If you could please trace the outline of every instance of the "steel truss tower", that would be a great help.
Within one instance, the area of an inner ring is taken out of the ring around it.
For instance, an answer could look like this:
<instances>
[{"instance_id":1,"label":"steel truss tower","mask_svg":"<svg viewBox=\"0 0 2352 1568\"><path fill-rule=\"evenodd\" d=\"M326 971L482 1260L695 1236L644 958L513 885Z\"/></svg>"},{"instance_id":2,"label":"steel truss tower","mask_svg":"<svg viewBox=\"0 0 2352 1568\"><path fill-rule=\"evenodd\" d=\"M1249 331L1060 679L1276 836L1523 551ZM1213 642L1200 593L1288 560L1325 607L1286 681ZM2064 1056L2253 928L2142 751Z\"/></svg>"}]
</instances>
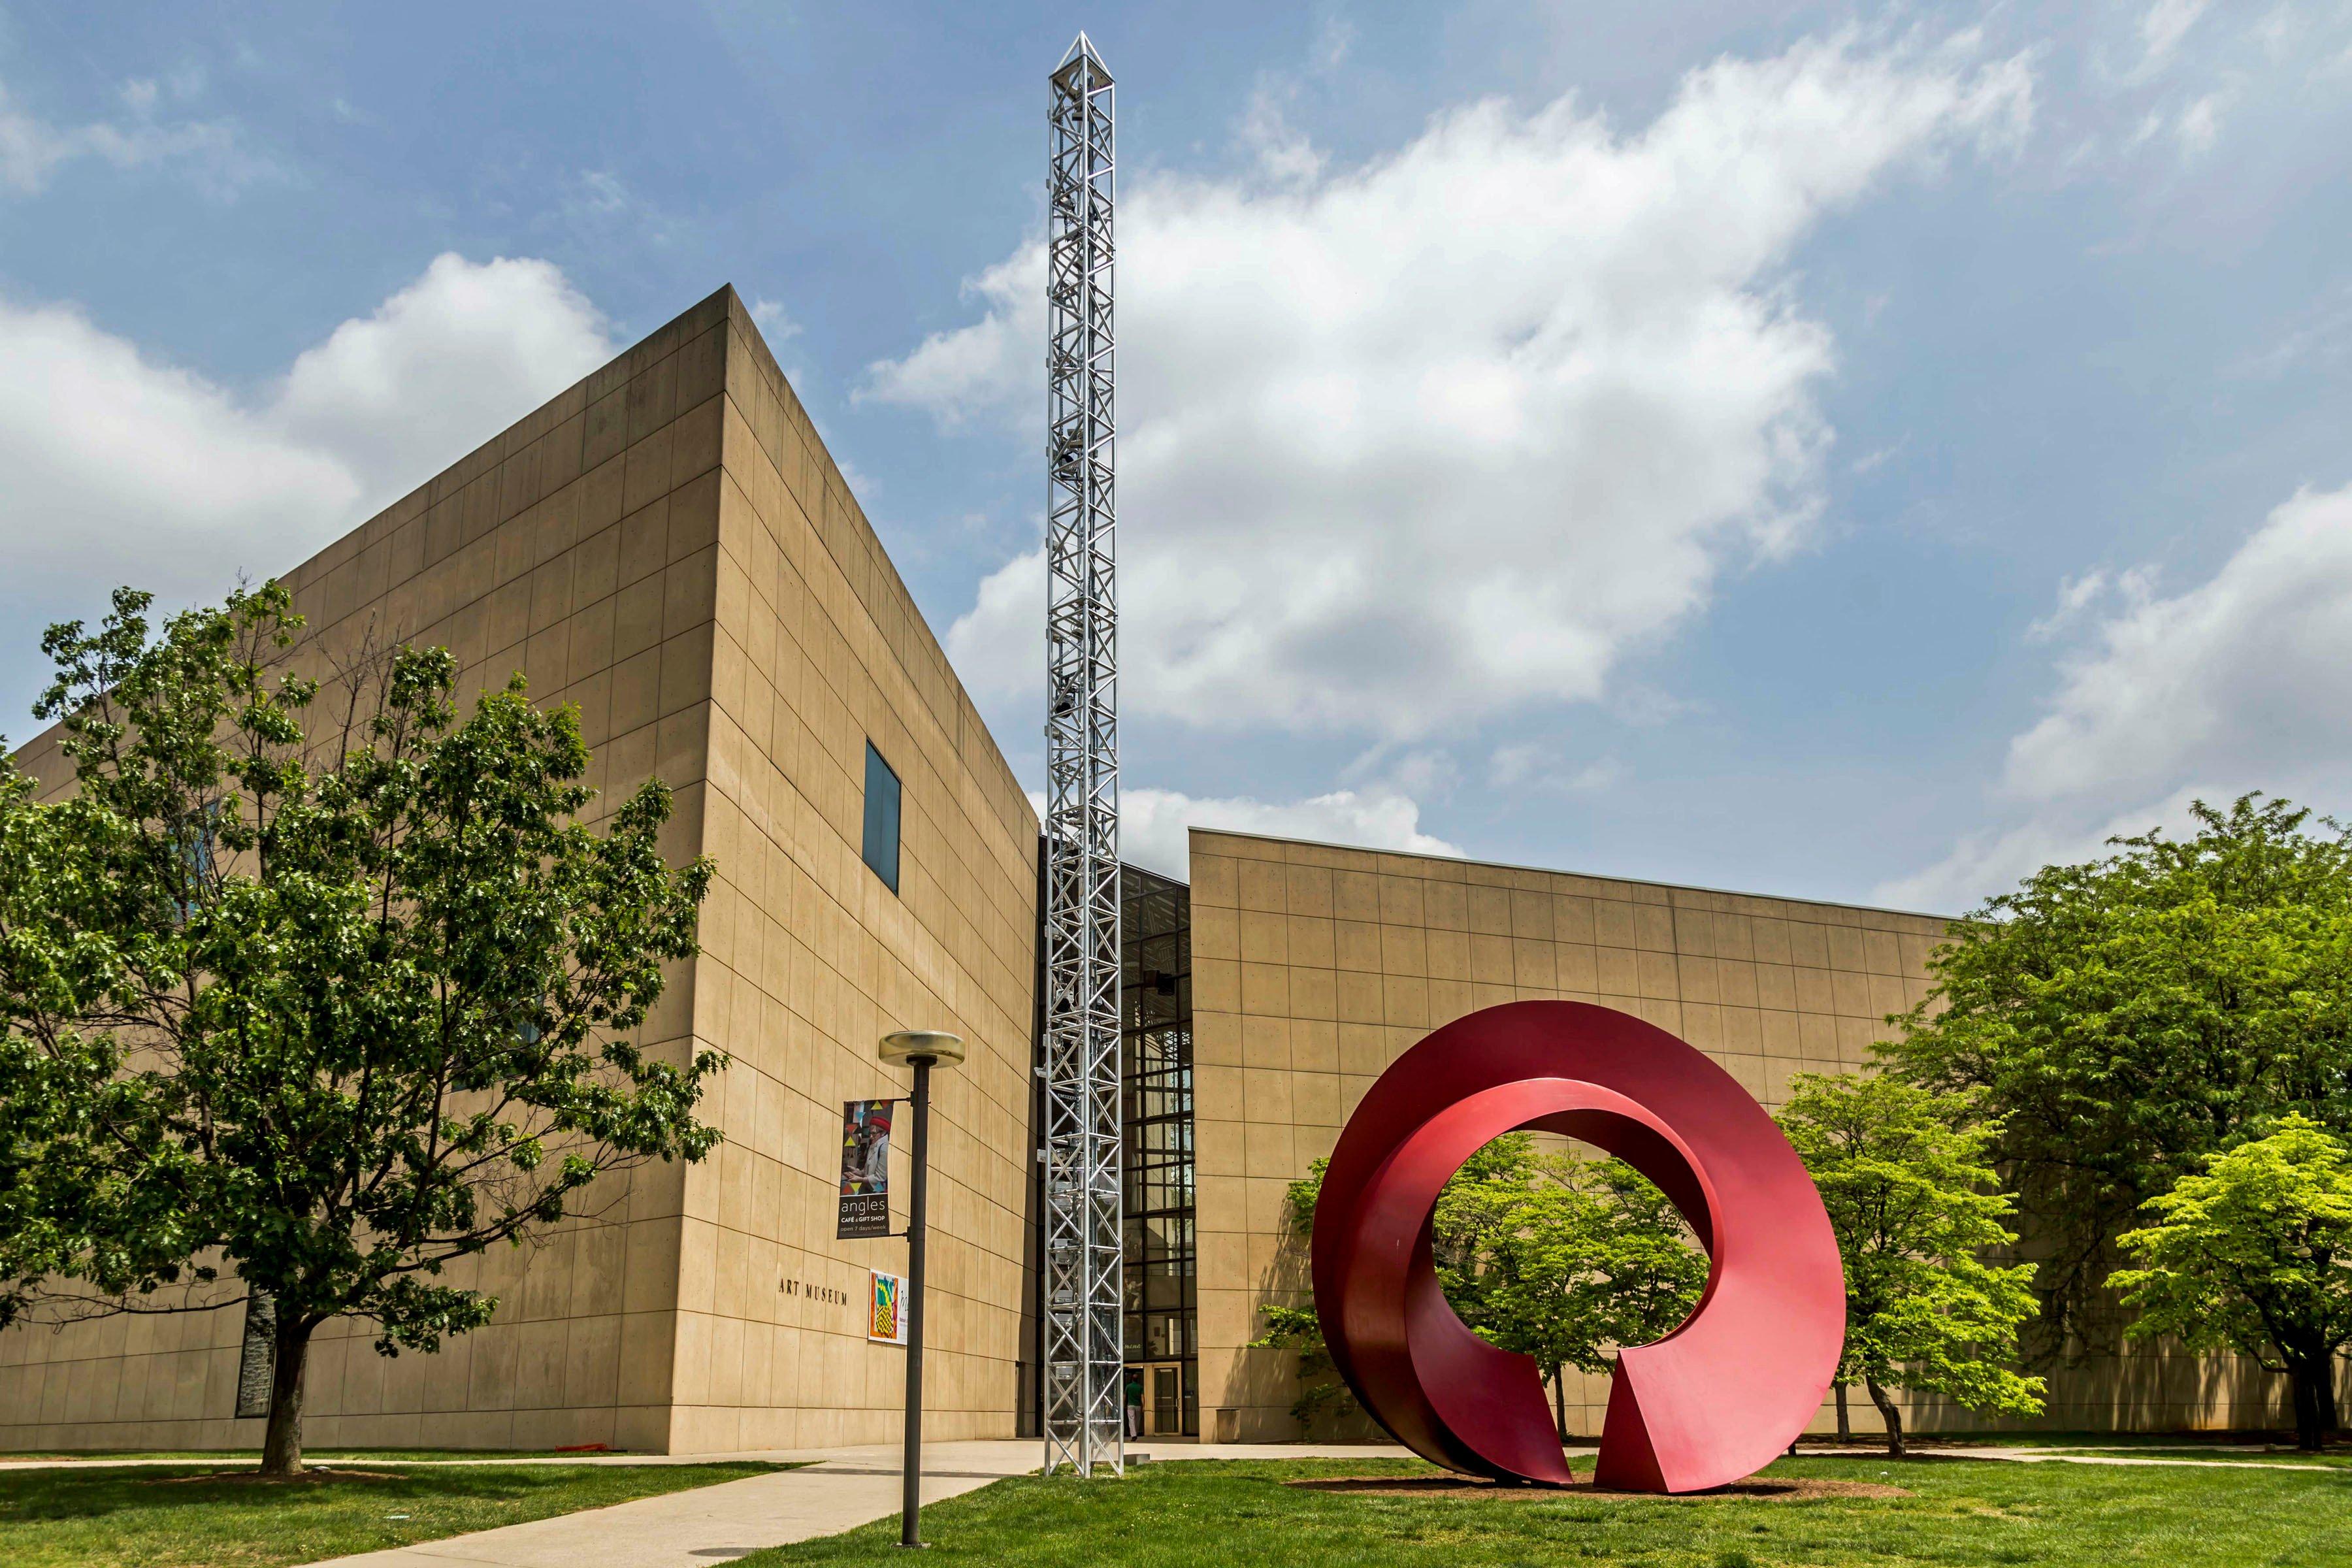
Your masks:
<instances>
[{"instance_id":1,"label":"steel truss tower","mask_svg":"<svg viewBox=\"0 0 2352 1568\"><path fill-rule=\"evenodd\" d=\"M1044 1385L1045 1468L1122 1470L1124 1440L1120 1067L1120 899L1118 837L1117 686L1115 591L1113 246L1114 147L1113 80L1083 32L1050 78L1048 296L1047 718L1046 721L1045 1103L1045 1274Z\"/></svg>"}]
</instances>

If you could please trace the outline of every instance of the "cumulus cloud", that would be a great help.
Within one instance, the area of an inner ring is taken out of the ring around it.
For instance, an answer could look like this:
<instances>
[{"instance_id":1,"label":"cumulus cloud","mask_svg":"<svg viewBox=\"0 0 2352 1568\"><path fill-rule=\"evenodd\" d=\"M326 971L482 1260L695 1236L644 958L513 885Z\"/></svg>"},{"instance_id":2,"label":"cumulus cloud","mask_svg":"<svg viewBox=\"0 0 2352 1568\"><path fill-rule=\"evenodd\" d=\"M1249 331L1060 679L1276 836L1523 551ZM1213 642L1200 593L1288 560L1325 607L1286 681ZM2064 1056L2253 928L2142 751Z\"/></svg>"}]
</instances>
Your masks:
<instances>
[{"instance_id":1,"label":"cumulus cloud","mask_svg":"<svg viewBox=\"0 0 2352 1568\"><path fill-rule=\"evenodd\" d=\"M13 594L84 593L91 583L135 582L173 598L219 593L242 571L257 576L289 566L611 355L598 319L558 269L544 262L499 259L478 265L446 254L371 315L347 321L299 357L265 395L252 399L150 353L67 305L0 307L0 535L9 539Z\"/></svg>"},{"instance_id":2,"label":"cumulus cloud","mask_svg":"<svg viewBox=\"0 0 2352 1568\"><path fill-rule=\"evenodd\" d=\"M559 268L544 259L501 258L478 264L446 252L369 316L344 321L324 342L299 354L284 379L273 413L276 423L351 463L376 495L394 494L411 488L613 356L602 316Z\"/></svg>"},{"instance_id":3,"label":"cumulus cloud","mask_svg":"<svg viewBox=\"0 0 2352 1568\"><path fill-rule=\"evenodd\" d=\"M1817 512L1827 428L1814 394L1834 363L1830 333L1801 311L1785 285L1790 253L1825 215L1854 203L1901 167L2014 138L2031 112L2025 62L1970 58L1964 45L1870 51L1850 38L1806 43L1766 61L1725 59L1692 73L1654 121L1626 132L1570 99L1528 112L1489 100L1441 115L1399 152L1344 169L1297 153L1226 181L1148 174L1127 188L1120 217L1122 607L1129 710L1234 725L1280 724L1411 738L1522 706L1599 698L1617 661L1701 608L1722 573L1796 547ZM870 371L864 396L930 411L942 424L1005 419L1033 428L1042 405L1043 258L1034 241L971 281L978 318ZM1029 696L1037 683L1042 562L1030 553L990 577L947 639L961 672L982 690Z\"/></svg>"},{"instance_id":4,"label":"cumulus cloud","mask_svg":"<svg viewBox=\"0 0 2352 1568\"><path fill-rule=\"evenodd\" d=\"M0 530L10 541L11 574L21 588L27 574L69 587L100 580L135 580L175 595L247 565L290 564L354 513L363 485L341 457L296 437L199 374L163 363L68 307L21 308L0 302Z\"/></svg>"},{"instance_id":5,"label":"cumulus cloud","mask_svg":"<svg viewBox=\"0 0 2352 1568\"><path fill-rule=\"evenodd\" d=\"M2154 592L2150 572L2131 573L2113 609L2090 626L2078 651L2062 660L2045 713L2010 742L2000 786L2012 823L1966 837L1941 863L1881 889L1889 897L1955 907L2001 889L2044 862L2089 854L2108 833L2183 823L2190 798L2221 801L2254 788L2328 804L2352 758L2352 487L2328 491L2302 490L2276 508L2209 579L2169 596Z\"/></svg>"},{"instance_id":6,"label":"cumulus cloud","mask_svg":"<svg viewBox=\"0 0 2352 1568\"><path fill-rule=\"evenodd\" d=\"M1342 790L1293 802L1269 802L1244 797L1211 798L1153 788L1127 788L1120 796L1121 858L1180 879L1190 879L1187 829L1194 826L1295 837L1360 847L1460 858L1465 853L1459 846L1420 830L1420 806L1412 797L1385 785ZM1031 803L1043 816L1045 797L1032 791Z\"/></svg>"},{"instance_id":7,"label":"cumulus cloud","mask_svg":"<svg viewBox=\"0 0 2352 1568\"><path fill-rule=\"evenodd\" d=\"M2067 663L2049 713L2011 744L2004 783L2012 795L2037 800L2158 788L2181 771L2228 763L2236 770L2289 763L2325 747L2333 755L2352 750L2352 487L2327 492L2302 491L2277 508L2210 580L2171 597L2151 596L2101 623L2090 652Z\"/></svg>"}]
</instances>

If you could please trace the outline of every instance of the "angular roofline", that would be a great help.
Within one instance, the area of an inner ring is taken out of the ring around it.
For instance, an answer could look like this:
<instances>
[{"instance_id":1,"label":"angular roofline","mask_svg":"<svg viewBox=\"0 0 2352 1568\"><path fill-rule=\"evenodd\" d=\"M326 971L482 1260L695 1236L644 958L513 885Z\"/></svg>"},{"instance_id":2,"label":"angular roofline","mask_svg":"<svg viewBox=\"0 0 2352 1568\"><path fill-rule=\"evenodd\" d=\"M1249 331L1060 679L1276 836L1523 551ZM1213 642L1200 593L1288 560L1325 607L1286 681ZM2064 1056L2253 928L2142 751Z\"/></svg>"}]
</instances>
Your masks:
<instances>
[{"instance_id":1,"label":"angular roofline","mask_svg":"<svg viewBox=\"0 0 2352 1568\"><path fill-rule=\"evenodd\" d=\"M1202 833L1273 844L1301 844L1315 847L1378 855L1390 855L1501 870L1551 876L1568 876L1663 889L1891 915L1957 924L1962 923L1967 917L1937 912L1683 883L1556 867L1543 867L1306 837L1187 824L1189 851L1191 835Z\"/></svg>"}]
</instances>

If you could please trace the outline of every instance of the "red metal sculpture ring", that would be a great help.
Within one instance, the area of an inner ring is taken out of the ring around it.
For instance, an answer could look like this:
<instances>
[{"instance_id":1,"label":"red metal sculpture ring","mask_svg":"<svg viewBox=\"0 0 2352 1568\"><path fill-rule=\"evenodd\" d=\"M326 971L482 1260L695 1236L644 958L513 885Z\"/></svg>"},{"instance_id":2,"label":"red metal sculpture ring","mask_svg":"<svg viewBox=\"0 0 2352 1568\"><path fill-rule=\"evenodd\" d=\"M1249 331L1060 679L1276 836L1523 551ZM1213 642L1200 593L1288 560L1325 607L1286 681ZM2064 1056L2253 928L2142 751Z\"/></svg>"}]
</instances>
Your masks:
<instances>
[{"instance_id":1,"label":"red metal sculpture ring","mask_svg":"<svg viewBox=\"0 0 2352 1568\"><path fill-rule=\"evenodd\" d=\"M1331 1358L1364 1408L1413 1451L1454 1471L1565 1486L1570 1479L1534 1362L1477 1338L1445 1302L1432 1263L1431 1217L1440 1189L1469 1155L1501 1133L1528 1127L1572 1136L1623 1159L1664 1191L1690 1224L1712 1260L1706 1289L1690 1317L1664 1340L1620 1351L1605 1418L1595 1480L1622 1489L1683 1493L1722 1486L1757 1470L1786 1447L1819 1409L1843 1345L1843 1274L1833 1235L1810 1175L1762 1107L1714 1061L1667 1032L1612 1008L1569 1002L1519 1002L1485 1009L1438 1029L1398 1059L1371 1088L1345 1127L1327 1169L1313 1226L1312 1276L1318 1313Z\"/></svg>"}]
</instances>

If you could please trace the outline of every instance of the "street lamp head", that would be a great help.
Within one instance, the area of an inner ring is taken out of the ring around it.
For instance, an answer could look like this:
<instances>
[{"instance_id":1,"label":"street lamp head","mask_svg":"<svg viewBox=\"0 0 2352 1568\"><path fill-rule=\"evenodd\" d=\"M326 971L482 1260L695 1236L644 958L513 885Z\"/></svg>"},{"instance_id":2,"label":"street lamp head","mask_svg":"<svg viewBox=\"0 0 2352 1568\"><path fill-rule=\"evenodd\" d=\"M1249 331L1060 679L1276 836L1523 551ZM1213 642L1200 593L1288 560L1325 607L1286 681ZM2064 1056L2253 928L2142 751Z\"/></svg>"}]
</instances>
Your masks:
<instances>
[{"instance_id":1,"label":"street lamp head","mask_svg":"<svg viewBox=\"0 0 2352 1568\"><path fill-rule=\"evenodd\" d=\"M952 1067L965 1060L965 1044L959 1036L942 1031L908 1030L892 1032L881 1037L877 1054L883 1062L893 1065L926 1065Z\"/></svg>"}]
</instances>

